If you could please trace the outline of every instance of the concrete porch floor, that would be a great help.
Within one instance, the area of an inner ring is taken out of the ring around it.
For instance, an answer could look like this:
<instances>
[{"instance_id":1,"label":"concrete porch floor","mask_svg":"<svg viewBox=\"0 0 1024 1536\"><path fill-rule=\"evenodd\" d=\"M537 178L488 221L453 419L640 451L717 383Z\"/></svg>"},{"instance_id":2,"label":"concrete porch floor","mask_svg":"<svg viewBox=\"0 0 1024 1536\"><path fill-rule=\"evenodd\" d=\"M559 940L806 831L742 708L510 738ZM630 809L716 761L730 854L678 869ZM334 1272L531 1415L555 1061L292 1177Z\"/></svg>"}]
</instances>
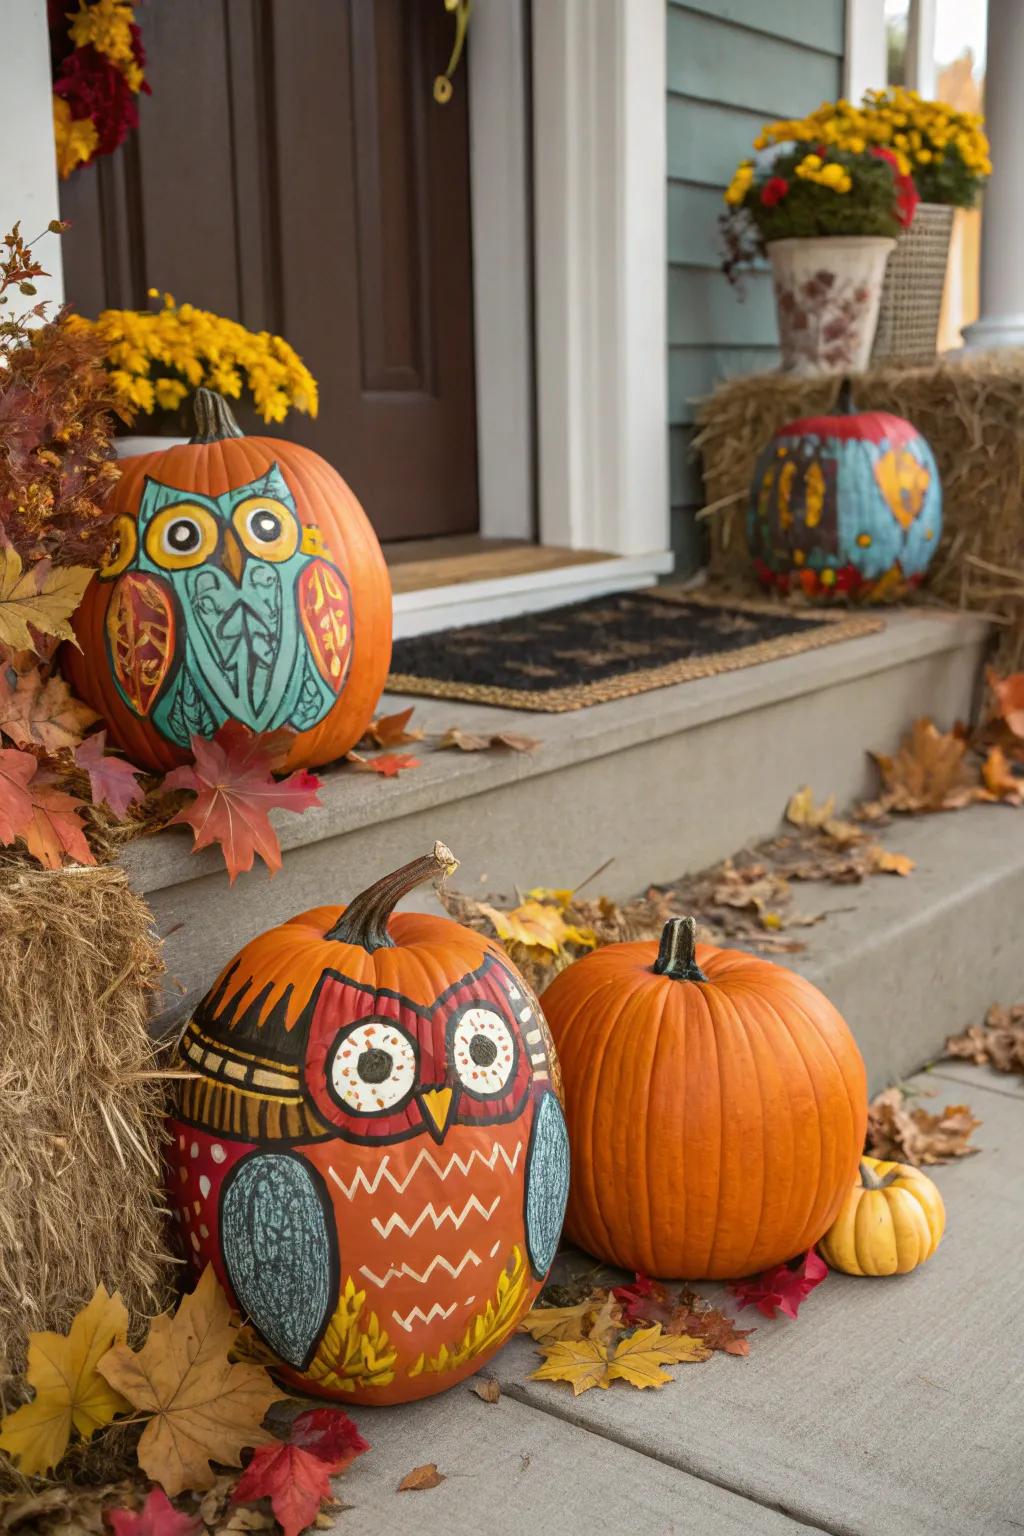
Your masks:
<instances>
[{"instance_id":1,"label":"concrete porch floor","mask_svg":"<svg viewBox=\"0 0 1024 1536\"><path fill-rule=\"evenodd\" d=\"M568 1386L527 1381L537 1359L530 1341L519 1335L484 1369L501 1383L501 1401L486 1405L464 1386L408 1408L357 1411L354 1416L373 1448L336 1485L336 1496L350 1506L329 1529L381 1536L436 1532L514 1536L536 1529L578 1536L685 1532L687 1536L775 1536L805 1530L852 1536L1010 1536L1024 1529L1024 1458L1019 1319L1024 1300L1024 1083L966 1065L946 1063L915 1081L941 1104L966 1100L984 1123L975 1136L982 1155L932 1171L947 1203L947 1234L933 1260L910 1277L864 1281L833 1274L808 1300L797 1322L769 1321L748 1309L740 1321L757 1328L747 1360L716 1354L706 1364L674 1367L675 1382L659 1391L637 1392L618 1384L574 1399ZM431 1491L397 1494L397 1484L414 1466L435 1461L447 1480ZM707 1285L700 1292L729 1305L722 1289Z\"/></svg>"}]
</instances>

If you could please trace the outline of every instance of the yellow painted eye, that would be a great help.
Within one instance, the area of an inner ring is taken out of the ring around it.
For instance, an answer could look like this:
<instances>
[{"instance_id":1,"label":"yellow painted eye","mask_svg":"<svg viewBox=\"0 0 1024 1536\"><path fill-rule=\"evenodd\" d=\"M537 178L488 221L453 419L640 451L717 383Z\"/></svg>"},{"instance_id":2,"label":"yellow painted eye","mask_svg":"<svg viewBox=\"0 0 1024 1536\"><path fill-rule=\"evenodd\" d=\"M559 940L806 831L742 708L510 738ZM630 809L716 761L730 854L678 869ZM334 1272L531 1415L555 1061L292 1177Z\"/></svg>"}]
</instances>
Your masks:
<instances>
[{"instance_id":1,"label":"yellow painted eye","mask_svg":"<svg viewBox=\"0 0 1024 1536\"><path fill-rule=\"evenodd\" d=\"M145 535L146 552L153 563L164 569L185 569L194 567L207 561L215 551L219 536L219 527L216 519L208 509L193 503L183 502L163 509L151 520Z\"/></svg>"},{"instance_id":2,"label":"yellow painted eye","mask_svg":"<svg viewBox=\"0 0 1024 1536\"><path fill-rule=\"evenodd\" d=\"M244 498L235 508L233 514L234 527L245 549L250 555L273 562L280 562L288 559L295 553L299 539L299 525L294 513L280 501L265 495Z\"/></svg>"},{"instance_id":3,"label":"yellow painted eye","mask_svg":"<svg viewBox=\"0 0 1024 1536\"><path fill-rule=\"evenodd\" d=\"M133 561L137 553L138 541L137 523L134 518L121 514L115 519L113 527L114 539L109 560L102 568L99 574L101 579L110 579L122 573Z\"/></svg>"}]
</instances>

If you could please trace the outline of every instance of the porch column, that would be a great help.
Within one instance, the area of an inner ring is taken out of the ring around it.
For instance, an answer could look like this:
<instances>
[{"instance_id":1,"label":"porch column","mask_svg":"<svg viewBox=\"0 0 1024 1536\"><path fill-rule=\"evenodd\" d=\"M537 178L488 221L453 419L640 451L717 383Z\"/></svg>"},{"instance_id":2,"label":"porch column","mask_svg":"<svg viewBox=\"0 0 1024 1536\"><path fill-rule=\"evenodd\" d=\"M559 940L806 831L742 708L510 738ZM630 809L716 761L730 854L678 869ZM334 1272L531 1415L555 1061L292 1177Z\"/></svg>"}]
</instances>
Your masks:
<instances>
[{"instance_id":1,"label":"porch column","mask_svg":"<svg viewBox=\"0 0 1024 1536\"><path fill-rule=\"evenodd\" d=\"M984 104L993 170L984 194L981 240L981 317L962 332L966 348L977 349L1024 345L1024 92L1021 75L1024 68L1024 4L1019 0L988 0L988 34Z\"/></svg>"},{"instance_id":2,"label":"porch column","mask_svg":"<svg viewBox=\"0 0 1024 1536\"><path fill-rule=\"evenodd\" d=\"M3 0L3 45L0 49L0 133L7 149L0 185L0 234L7 234L19 220L23 237L33 242L34 253L51 276L36 280L39 299L60 303L64 299L60 239L52 234L36 242L51 220L59 217L58 185L55 159L46 0Z\"/></svg>"}]
</instances>

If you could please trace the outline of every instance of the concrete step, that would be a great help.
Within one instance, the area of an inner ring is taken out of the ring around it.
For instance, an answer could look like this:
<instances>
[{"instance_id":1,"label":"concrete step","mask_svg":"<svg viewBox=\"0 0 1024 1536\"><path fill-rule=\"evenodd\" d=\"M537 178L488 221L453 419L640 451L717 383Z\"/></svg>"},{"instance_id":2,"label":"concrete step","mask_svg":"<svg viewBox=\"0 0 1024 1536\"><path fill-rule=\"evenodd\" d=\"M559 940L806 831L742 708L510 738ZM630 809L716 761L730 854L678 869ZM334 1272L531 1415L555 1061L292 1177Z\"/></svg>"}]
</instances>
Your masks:
<instances>
[{"instance_id":1,"label":"concrete step","mask_svg":"<svg viewBox=\"0 0 1024 1536\"><path fill-rule=\"evenodd\" d=\"M773 662L558 716L431 700L416 701L416 723L432 732L457 724L473 732L511 731L536 737L541 744L532 754L423 752L422 767L387 782L342 768L325 773L321 810L275 819L285 857L282 873L271 882L261 868L230 891L218 850L192 855L188 831L177 828L129 846L122 856L134 884L152 905L171 973L187 996L203 989L227 958L255 933L311 905L346 899L383 871L397 867L441 837L461 858L460 887L493 890L578 882L610 858L600 887L618 898L714 861L775 828L789 794L805 781L845 802L868 791L871 780L865 748L893 749L913 716L926 712L946 726L970 713L988 629L981 620L921 610L888 614L884 631ZM414 702L397 697L383 701L383 712Z\"/></svg>"}]
</instances>

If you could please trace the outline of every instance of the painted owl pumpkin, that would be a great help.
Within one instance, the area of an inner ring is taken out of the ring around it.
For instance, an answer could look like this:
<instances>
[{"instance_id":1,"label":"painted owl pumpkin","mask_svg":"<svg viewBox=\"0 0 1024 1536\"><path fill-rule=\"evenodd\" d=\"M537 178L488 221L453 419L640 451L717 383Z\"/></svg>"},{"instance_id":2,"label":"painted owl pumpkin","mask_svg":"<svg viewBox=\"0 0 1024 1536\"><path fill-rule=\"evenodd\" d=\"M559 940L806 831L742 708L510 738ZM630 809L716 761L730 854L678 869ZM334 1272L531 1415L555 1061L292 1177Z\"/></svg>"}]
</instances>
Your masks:
<instances>
[{"instance_id":1,"label":"painted owl pumpkin","mask_svg":"<svg viewBox=\"0 0 1024 1536\"><path fill-rule=\"evenodd\" d=\"M506 1340L536 1295L556 1251L568 1192L569 1151L553 1047L536 998L496 943L445 918L391 911L414 886L456 865L439 843L433 852L373 885L346 908L318 907L252 940L223 972L185 1030L183 1063L199 1075L179 1087L168 1184L183 1248L197 1271L211 1261L224 1288L278 1359L280 1376L311 1393L357 1402L391 1404L441 1392L475 1370Z\"/></svg>"},{"instance_id":2,"label":"painted owl pumpkin","mask_svg":"<svg viewBox=\"0 0 1024 1536\"><path fill-rule=\"evenodd\" d=\"M115 493L120 510L114 556L89 586L73 623L82 652L66 646L65 666L75 692L105 716L112 736L133 761L158 771L188 761L191 736L209 738L229 718L260 732L287 726L297 734L286 768L314 766L341 757L363 733L383 688L390 660L391 588L379 543L353 494L328 463L302 446L241 434L223 398L201 388L196 395L197 435L191 443L127 460Z\"/></svg>"},{"instance_id":3,"label":"painted owl pumpkin","mask_svg":"<svg viewBox=\"0 0 1024 1536\"><path fill-rule=\"evenodd\" d=\"M757 462L748 515L749 542L757 574L765 586L780 591L800 590L813 599L828 599L841 594L857 600L876 603L897 600L920 583L937 546L942 527L940 479L930 447L909 421L880 411L854 412L847 381L841 390L836 414L799 419L778 429Z\"/></svg>"}]
</instances>

